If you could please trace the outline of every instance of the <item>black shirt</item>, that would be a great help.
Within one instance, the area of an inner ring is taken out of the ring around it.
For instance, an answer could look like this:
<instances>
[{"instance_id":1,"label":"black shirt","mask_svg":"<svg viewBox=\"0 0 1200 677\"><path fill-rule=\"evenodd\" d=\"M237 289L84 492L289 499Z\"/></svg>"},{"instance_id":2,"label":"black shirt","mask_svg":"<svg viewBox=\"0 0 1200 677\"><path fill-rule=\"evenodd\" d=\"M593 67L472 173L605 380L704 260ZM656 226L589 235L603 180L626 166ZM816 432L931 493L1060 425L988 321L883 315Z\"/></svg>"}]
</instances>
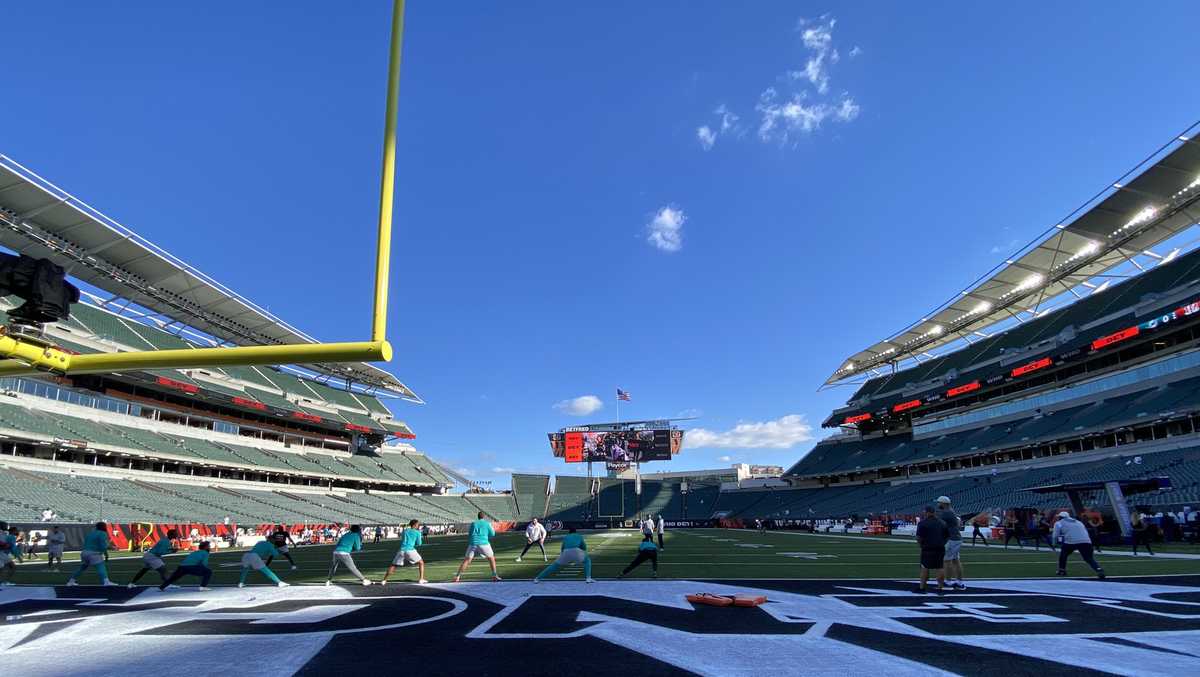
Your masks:
<instances>
[{"instance_id":1,"label":"black shirt","mask_svg":"<svg viewBox=\"0 0 1200 677\"><path fill-rule=\"evenodd\" d=\"M919 544L922 549L935 549L945 547L946 543L949 538L949 531L944 521L935 516L927 516L917 526L917 539Z\"/></svg>"}]
</instances>

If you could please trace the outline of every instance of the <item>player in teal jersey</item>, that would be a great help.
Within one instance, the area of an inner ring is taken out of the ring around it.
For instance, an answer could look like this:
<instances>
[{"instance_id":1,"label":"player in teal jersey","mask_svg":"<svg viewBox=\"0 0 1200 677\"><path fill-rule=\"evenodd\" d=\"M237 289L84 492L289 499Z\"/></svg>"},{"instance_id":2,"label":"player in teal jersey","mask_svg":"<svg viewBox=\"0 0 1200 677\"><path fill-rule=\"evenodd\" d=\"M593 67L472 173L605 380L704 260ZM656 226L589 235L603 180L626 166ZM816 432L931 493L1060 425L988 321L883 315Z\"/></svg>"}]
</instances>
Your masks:
<instances>
[{"instance_id":1,"label":"player in teal jersey","mask_svg":"<svg viewBox=\"0 0 1200 677\"><path fill-rule=\"evenodd\" d=\"M634 560L618 575L618 578L622 578L631 572L642 563L648 560L652 565L652 575L657 579L658 559L659 550L650 535L646 535L641 543L639 544L638 553Z\"/></svg>"},{"instance_id":2,"label":"player in teal jersey","mask_svg":"<svg viewBox=\"0 0 1200 677\"><path fill-rule=\"evenodd\" d=\"M18 543L18 537L20 533L18 527L13 526L6 529L0 534L0 539L3 539L3 546L0 550L0 569L4 576L4 581L1 585L8 586L12 585L11 579L16 570L14 560L18 562L23 561Z\"/></svg>"},{"instance_id":3,"label":"player in teal jersey","mask_svg":"<svg viewBox=\"0 0 1200 677\"><path fill-rule=\"evenodd\" d=\"M539 583L547 577L557 571L563 566L582 563L587 584L595 581L591 578L592 561L587 552L587 546L583 537L577 533L575 528L570 528L568 534L563 537L561 543L561 552L556 562L550 564L539 573L534 579L534 583Z\"/></svg>"},{"instance_id":4,"label":"player in teal jersey","mask_svg":"<svg viewBox=\"0 0 1200 677\"><path fill-rule=\"evenodd\" d=\"M490 538L495 536L495 531L491 524L485 517L485 513L481 511L477 513L478 519L472 523L469 532L469 544L464 558L453 580L455 583L460 582L461 576L477 554L486 558L491 566L492 580L497 582L501 580L498 574L496 560L490 542Z\"/></svg>"},{"instance_id":5,"label":"player in teal jersey","mask_svg":"<svg viewBox=\"0 0 1200 677\"><path fill-rule=\"evenodd\" d=\"M417 564L419 571L417 584L424 584L429 582L425 579L425 563L416 548L423 544L423 537L421 533L419 520L413 518L401 534L401 545L392 563L388 568L380 584L385 585L398 566L403 566L407 564Z\"/></svg>"},{"instance_id":6,"label":"player in teal jersey","mask_svg":"<svg viewBox=\"0 0 1200 677\"><path fill-rule=\"evenodd\" d=\"M177 548L174 543L179 537L177 530L169 529L166 535L158 540L153 547L142 555L143 566L128 585L127 588L134 588L139 580L147 573L152 570L156 571L164 583L167 579L165 563L162 558L167 555L176 552Z\"/></svg>"},{"instance_id":7,"label":"player in teal jersey","mask_svg":"<svg viewBox=\"0 0 1200 677\"><path fill-rule=\"evenodd\" d=\"M94 566L100 576L102 586L113 586L118 585L109 580L106 564L106 556L110 543L105 522L97 522L94 529L85 536L80 555L80 566L67 582L67 586L76 586L78 577L90 566Z\"/></svg>"},{"instance_id":8,"label":"player in teal jersey","mask_svg":"<svg viewBox=\"0 0 1200 677\"><path fill-rule=\"evenodd\" d=\"M354 575L361 580L362 585L369 586L372 582L360 572L355 565L351 553L362 549L361 525L352 525L349 531L339 539L333 551L331 564L327 578L326 586L332 585L332 580L339 565L344 565Z\"/></svg>"},{"instance_id":9,"label":"player in teal jersey","mask_svg":"<svg viewBox=\"0 0 1200 677\"><path fill-rule=\"evenodd\" d=\"M277 549L270 540L266 539L255 544L250 551L244 554L241 563L241 568L238 588L245 588L245 582L250 570L257 570L279 587L288 587L288 584L280 580L274 572L265 564L264 559L279 554Z\"/></svg>"},{"instance_id":10,"label":"player in teal jersey","mask_svg":"<svg viewBox=\"0 0 1200 677\"><path fill-rule=\"evenodd\" d=\"M183 559L169 578L165 578L159 588L160 592L168 587L175 587L173 584L182 577L186 575L194 575L202 578L198 591L209 591L208 584L213 573L208 566L210 543L206 541L200 543L197 550L190 553Z\"/></svg>"}]
</instances>

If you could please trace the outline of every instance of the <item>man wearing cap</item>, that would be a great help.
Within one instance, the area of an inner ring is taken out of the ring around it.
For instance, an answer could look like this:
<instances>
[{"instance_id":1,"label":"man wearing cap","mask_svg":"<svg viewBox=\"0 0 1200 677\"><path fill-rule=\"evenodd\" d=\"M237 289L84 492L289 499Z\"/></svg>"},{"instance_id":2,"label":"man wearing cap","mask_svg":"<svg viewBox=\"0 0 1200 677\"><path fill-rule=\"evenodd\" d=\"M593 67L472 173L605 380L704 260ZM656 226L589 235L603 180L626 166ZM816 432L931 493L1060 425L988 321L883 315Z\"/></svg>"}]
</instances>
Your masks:
<instances>
[{"instance_id":1,"label":"man wearing cap","mask_svg":"<svg viewBox=\"0 0 1200 677\"><path fill-rule=\"evenodd\" d=\"M1106 577L1104 571L1096 562L1093 555L1093 546L1084 523L1074 519L1067 511L1059 512L1059 518L1055 523L1053 529L1053 541L1060 544L1057 576L1066 576L1067 559L1072 552L1078 551L1083 559L1096 573L1098 578L1102 580Z\"/></svg>"},{"instance_id":2,"label":"man wearing cap","mask_svg":"<svg viewBox=\"0 0 1200 677\"><path fill-rule=\"evenodd\" d=\"M945 579L943 569L943 562L946 551L946 546L949 536L949 531L944 521L937 516L932 506L925 506L923 519L917 525L916 536L920 551L921 570L919 592L923 593L927 592L927 584L930 571L936 571L937 589L938 594L943 594Z\"/></svg>"},{"instance_id":3,"label":"man wearing cap","mask_svg":"<svg viewBox=\"0 0 1200 677\"><path fill-rule=\"evenodd\" d=\"M937 498L938 509L937 516L945 523L949 533L944 560L945 576L953 589L965 590L960 554L962 539L961 535L962 525L961 520L951 507L951 499L944 495Z\"/></svg>"}]
</instances>

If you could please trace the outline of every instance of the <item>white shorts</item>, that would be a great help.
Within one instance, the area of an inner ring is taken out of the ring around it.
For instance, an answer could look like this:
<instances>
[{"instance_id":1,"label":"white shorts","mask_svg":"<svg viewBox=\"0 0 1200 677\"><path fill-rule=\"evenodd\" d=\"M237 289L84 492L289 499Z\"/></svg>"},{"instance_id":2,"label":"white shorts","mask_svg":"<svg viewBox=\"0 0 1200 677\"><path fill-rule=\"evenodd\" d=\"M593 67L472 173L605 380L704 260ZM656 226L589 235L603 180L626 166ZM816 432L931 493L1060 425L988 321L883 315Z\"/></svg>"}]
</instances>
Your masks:
<instances>
[{"instance_id":1,"label":"white shorts","mask_svg":"<svg viewBox=\"0 0 1200 677\"><path fill-rule=\"evenodd\" d=\"M265 563L259 555L253 552L248 552L242 557L241 564L242 568L251 568L257 571L266 567Z\"/></svg>"},{"instance_id":2,"label":"white shorts","mask_svg":"<svg viewBox=\"0 0 1200 677\"><path fill-rule=\"evenodd\" d=\"M494 557L494 554L490 544L481 544L479 545L469 545L466 552L465 557L469 559L478 555L482 557L490 558Z\"/></svg>"},{"instance_id":3,"label":"white shorts","mask_svg":"<svg viewBox=\"0 0 1200 677\"><path fill-rule=\"evenodd\" d=\"M395 566L403 566L406 564L416 564L422 561L422 557L420 556L419 552L415 550L407 550L398 552L393 560L392 565Z\"/></svg>"},{"instance_id":4,"label":"white shorts","mask_svg":"<svg viewBox=\"0 0 1200 677\"><path fill-rule=\"evenodd\" d=\"M165 565L162 559L158 555L148 552L143 554L142 559L144 567L156 570L161 568Z\"/></svg>"},{"instance_id":5,"label":"white shorts","mask_svg":"<svg viewBox=\"0 0 1200 677\"><path fill-rule=\"evenodd\" d=\"M92 565L100 564L104 562L104 554L93 551L87 551L85 550L80 552L80 561L85 564Z\"/></svg>"},{"instance_id":6,"label":"white shorts","mask_svg":"<svg viewBox=\"0 0 1200 677\"><path fill-rule=\"evenodd\" d=\"M282 546L277 546L277 549L280 554L287 554L289 551L287 544Z\"/></svg>"},{"instance_id":7,"label":"white shorts","mask_svg":"<svg viewBox=\"0 0 1200 677\"><path fill-rule=\"evenodd\" d=\"M57 557L61 558L63 554L64 550L64 546L60 545L52 545L48 547L48 555L53 557Z\"/></svg>"},{"instance_id":8,"label":"white shorts","mask_svg":"<svg viewBox=\"0 0 1200 677\"><path fill-rule=\"evenodd\" d=\"M587 556L586 551L579 548L570 548L562 551L557 560L557 565L582 564L585 560Z\"/></svg>"},{"instance_id":9,"label":"white shorts","mask_svg":"<svg viewBox=\"0 0 1200 677\"><path fill-rule=\"evenodd\" d=\"M0 567L7 566L11 562L13 558L10 553L6 552L0 552Z\"/></svg>"},{"instance_id":10,"label":"white shorts","mask_svg":"<svg viewBox=\"0 0 1200 677\"><path fill-rule=\"evenodd\" d=\"M948 561L960 559L960 552L962 541L960 540L950 540L946 543L944 560Z\"/></svg>"}]
</instances>

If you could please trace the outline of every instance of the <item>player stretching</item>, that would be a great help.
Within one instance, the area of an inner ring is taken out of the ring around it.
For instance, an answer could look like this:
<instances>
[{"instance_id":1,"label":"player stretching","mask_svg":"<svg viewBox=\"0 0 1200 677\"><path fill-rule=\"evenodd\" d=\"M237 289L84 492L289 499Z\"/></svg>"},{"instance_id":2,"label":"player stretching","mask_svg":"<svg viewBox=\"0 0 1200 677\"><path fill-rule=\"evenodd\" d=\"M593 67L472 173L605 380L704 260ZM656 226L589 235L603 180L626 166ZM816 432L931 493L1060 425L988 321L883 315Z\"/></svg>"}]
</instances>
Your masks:
<instances>
[{"instance_id":1,"label":"player stretching","mask_svg":"<svg viewBox=\"0 0 1200 677\"><path fill-rule=\"evenodd\" d=\"M587 546L582 536L577 533L575 528L570 528L568 534L562 538L560 554L556 562L550 564L534 578L534 583L539 583L547 577L559 570L564 565L582 563L587 584L595 581L591 578L592 561L587 552Z\"/></svg>"},{"instance_id":2,"label":"player stretching","mask_svg":"<svg viewBox=\"0 0 1200 677\"><path fill-rule=\"evenodd\" d=\"M165 564L162 557L177 551L174 541L179 537L176 529L169 529L165 537L159 539L151 549L143 554L142 558L143 564L141 569L134 577L127 587L134 588L139 580L152 569L158 573L162 582L166 585L167 577L165 571Z\"/></svg>"},{"instance_id":3,"label":"player stretching","mask_svg":"<svg viewBox=\"0 0 1200 677\"><path fill-rule=\"evenodd\" d=\"M291 571L299 569L294 560L289 553L289 543L293 545L296 543L290 536L283 526L279 525L274 530L268 538L275 546L279 554L288 560L291 565ZM269 556L265 562L268 567L271 563L274 556Z\"/></svg>"},{"instance_id":4,"label":"player stretching","mask_svg":"<svg viewBox=\"0 0 1200 677\"><path fill-rule=\"evenodd\" d=\"M251 569L259 571L267 578L273 582L279 587L285 587L289 585L279 579L277 575L265 564L264 557L270 557L279 554L272 542L268 540L262 540L255 544L250 551L244 554L241 563L241 568L238 588L244 588L246 579Z\"/></svg>"},{"instance_id":5,"label":"player stretching","mask_svg":"<svg viewBox=\"0 0 1200 677\"><path fill-rule=\"evenodd\" d=\"M497 582L501 580L498 574L496 560L490 542L490 538L495 536L495 531L491 524L485 518L485 513L481 511L477 513L478 519L471 524L469 532L469 544L463 561L460 565L452 582L459 582L462 574L472 561L476 554L486 558L491 566L492 580Z\"/></svg>"},{"instance_id":6,"label":"player stretching","mask_svg":"<svg viewBox=\"0 0 1200 677\"><path fill-rule=\"evenodd\" d=\"M401 543L400 548L392 563L388 568L380 584L385 585L398 566L403 566L407 564L417 564L419 571L417 584L429 583L425 578L425 564L416 548L423 544L423 537L420 528L420 521L414 518L403 531L401 535Z\"/></svg>"},{"instance_id":7,"label":"player stretching","mask_svg":"<svg viewBox=\"0 0 1200 677\"><path fill-rule=\"evenodd\" d=\"M4 576L4 582L0 585L9 586L13 585L11 579L15 573L16 569L13 559L19 562L23 561L17 537L20 533L18 528L14 526L7 529L7 533L3 534L4 548L0 550L0 566Z\"/></svg>"},{"instance_id":8,"label":"player stretching","mask_svg":"<svg viewBox=\"0 0 1200 677\"><path fill-rule=\"evenodd\" d=\"M355 565L351 553L355 551L361 551L363 546L361 534L361 527L357 525L352 525L349 531L340 537L332 553L332 560L325 585L330 586L335 573L339 565L344 565L354 575L359 578L364 586L369 586L372 582L360 572Z\"/></svg>"},{"instance_id":9,"label":"player stretching","mask_svg":"<svg viewBox=\"0 0 1200 677\"><path fill-rule=\"evenodd\" d=\"M649 536L645 536L638 548L638 553L634 560L618 575L618 580L631 572L645 561L650 560L652 567L652 576L657 579L658 559L658 548L654 542Z\"/></svg>"},{"instance_id":10,"label":"player stretching","mask_svg":"<svg viewBox=\"0 0 1200 677\"><path fill-rule=\"evenodd\" d=\"M527 543L521 553L514 561L521 562L524 556L532 546L536 544L539 548L543 556L543 562L547 561L547 558L544 546L544 542L547 534L544 526L540 524L536 518L532 518L530 523L525 530L525 535Z\"/></svg>"},{"instance_id":11,"label":"player stretching","mask_svg":"<svg viewBox=\"0 0 1200 677\"><path fill-rule=\"evenodd\" d=\"M105 522L97 522L94 529L85 536L80 554L80 568L68 579L66 586L77 586L77 579L90 565L95 567L101 579L101 584L105 586L117 586L109 578L105 560L110 543Z\"/></svg>"},{"instance_id":12,"label":"player stretching","mask_svg":"<svg viewBox=\"0 0 1200 677\"><path fill-rule=\"evenodd\" d=\"M210 544L207 540L199 544L198 549L186 555L169 578L165 578L159 588L160 592L170 587L178 587L173 585L178 580L186 575L194 575L201 578L201 583L197 590L206 591L210 590L208 584L213 573L208 566Z\"/></svg>"},{"instance_id":13,"label":"player stretching","mask_svg":"<svg viewBox=\"0 0 1200 677\"><path fill-rule=\"evenodd\" d=\"M55 525L47 536L48 569L51 571L59 571L61 567L65 545L66 535Z\"/></svg>"}]
</instances>

